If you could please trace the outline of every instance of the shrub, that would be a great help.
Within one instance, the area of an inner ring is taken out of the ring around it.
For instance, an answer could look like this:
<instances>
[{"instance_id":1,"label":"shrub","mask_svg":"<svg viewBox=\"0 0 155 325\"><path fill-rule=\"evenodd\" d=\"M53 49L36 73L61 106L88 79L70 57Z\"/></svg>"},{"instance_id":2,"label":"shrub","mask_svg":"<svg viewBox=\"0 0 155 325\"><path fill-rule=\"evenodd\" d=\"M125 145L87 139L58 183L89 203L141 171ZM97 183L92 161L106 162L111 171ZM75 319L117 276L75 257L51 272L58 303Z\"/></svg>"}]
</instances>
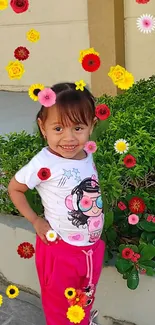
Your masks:
<instances>
[{"instance_id":1,"label":"shrub","mask_svg":"<svg viewBox=\"0 0 155 325\"><path fill-rule=\"evenodd\" d=\"M107 245L105 261L107 263L112 257L117 255L116 262L116 268L123 276L123 278L127 280L127 284L130 289L135 289L139 283L139 273L151 275L155 274L155 166L155 138L154 134L155 130L155 78L154 76L146 80L141 80L130 89L124 93L113 98L105 95L98 99L98 103L106 103L110 108L112 114L102 129L102 125L98 125L92 137L93 138L97 137L98 150L94 156L97 164L103 196L105 217L105 226L103 234L103 238ZM17 214L18 212L10 201L6 192L7 184L14 173L26 163L41 149L43 145L38 134L34 135L29 135L24 132L18 134L14 133L0 138L1 143L0 154L1 176L1 193L0 208L1 212ZM27 192L28 199L31 205L37 213L42 214L41 204L36 191ZM127 153L123 154L116 153L114 149L114 143L120 139L125 139L129 144L129 149ZM128 168L123 164L124 157L128 154L132 155L136 160L136 165L132 168ZM132 213L139 217L139 222L134 225L129 224L128 218Z\"/></svg>"}]
</instances>

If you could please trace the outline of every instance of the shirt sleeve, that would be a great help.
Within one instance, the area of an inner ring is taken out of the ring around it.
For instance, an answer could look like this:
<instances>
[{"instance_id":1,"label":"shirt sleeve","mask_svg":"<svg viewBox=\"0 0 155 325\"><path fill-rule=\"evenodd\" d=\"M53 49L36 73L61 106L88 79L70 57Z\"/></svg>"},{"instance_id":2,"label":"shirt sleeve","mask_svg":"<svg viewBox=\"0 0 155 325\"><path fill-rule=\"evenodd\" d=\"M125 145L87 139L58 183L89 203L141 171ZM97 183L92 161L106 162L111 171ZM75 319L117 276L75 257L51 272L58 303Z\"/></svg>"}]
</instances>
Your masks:
<instances>
[{"instance_id":1,"label":"shirt sleeve","mask_svg":"<svg viewBox=\"0 0 155 325\"><path fill-rule=\"evenodd\" d=\"M23 167L15 174L15 178L19 183L27 185L27 186L29 189L33 189L42 182L38 175L38 172L40 168L39 164L40 165L35 157L30 161L30 162Z\"/></svg>"}]
</instances>

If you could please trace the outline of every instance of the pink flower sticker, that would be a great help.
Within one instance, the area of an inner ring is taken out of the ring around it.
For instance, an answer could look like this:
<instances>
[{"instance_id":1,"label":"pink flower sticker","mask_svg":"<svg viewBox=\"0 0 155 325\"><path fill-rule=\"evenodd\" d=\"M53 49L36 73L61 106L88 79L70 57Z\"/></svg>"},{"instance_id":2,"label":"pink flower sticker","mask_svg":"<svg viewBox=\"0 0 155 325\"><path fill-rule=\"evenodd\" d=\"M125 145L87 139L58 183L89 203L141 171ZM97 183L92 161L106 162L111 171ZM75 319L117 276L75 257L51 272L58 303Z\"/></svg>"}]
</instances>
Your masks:
<instances>
[{"instance_id":1,"label":"pink flower sticker","mask_svg":"<svg viewBox=\"0 0 155 325\"><path fill-rule=\"evenodd\" d=\"M95 142L93 141L88 141L85 145L84 149L88 154L93 153L95 153L97 149L97 146Z\"/></svg>"},{"instance_id":2,"label":"pink flower sticker","mask_svg":"<svg viewBox=\"0 0 155 325\"><path fill-rule=\"evenodd\" d=\"M132 225L136 225L139 221L139 216L135 214L130 214L132 215L129 215L128 219L128 223Z\"/></svg>"},{"instance_id":3,"label":"pink flower sticker","mask_svg":"<svg viewBox=\"0 0 155 325\"><path fill-rule=\"evenodd\" d=\"M50 107L56 103L56 95L54 91L52 89L48 88L45 88L39 92L38 95L38 99L41 105L43 105L45 107Z\"/></svg>"}]
</instances>

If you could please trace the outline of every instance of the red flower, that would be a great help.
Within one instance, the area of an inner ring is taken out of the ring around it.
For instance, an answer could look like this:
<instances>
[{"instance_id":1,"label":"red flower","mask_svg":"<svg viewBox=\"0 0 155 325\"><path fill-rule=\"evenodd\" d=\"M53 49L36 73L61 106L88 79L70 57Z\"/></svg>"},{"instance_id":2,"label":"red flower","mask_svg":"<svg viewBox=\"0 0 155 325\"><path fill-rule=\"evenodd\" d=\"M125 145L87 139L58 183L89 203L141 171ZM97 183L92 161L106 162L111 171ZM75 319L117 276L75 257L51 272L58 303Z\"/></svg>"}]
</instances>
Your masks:
<instances>
[{"instance_id":1,"label":"red flower","mask_svg":"<svg viewBox=\"0 0 155 325\"><path fill-rule=\"evenodd\" d=\"M29 50L25 47L19 46L21 47L17 47L14 52L14 56L17 60L22 61L23 61L29 58L29 54L30 54Z\"/></svg>"},{"instance_id":2,"label":"red flower","mask_svg":"<svg viewBox=\"0 0 155 325\"><path fill-rule=\"evenodd\" d=\"M85 55L82 61L82 65L83 69L89 72L94 72L99 69L101 62L99 56L95 54L92 53L90 54Z\"/></svg>"},{"instance_id":3,"label":"red flower","mask_svg":"<svg viewBox=\"0 0 155 325\"><path fill-rule=\"evenodd\" d=\"M134 167L136 164L136 160L134 156L133 158L133 156L129 154L125 156L124 160L123 160L126 167L129 168Z\"/></svg>"},{"instance_id":4,"label":"red flower","mask_svg":"<svg viewBox=\"0 0 155 325\"><path fill-rule=\"evenodd\" d=\"M145 204L143 200L141 198L137 197L133 197L129 202L129 209L131 212L136 214L137 213L143 213L145 209Z\"/></svg>"},{"instance_id":5,"label":"red flower","mask_svg":"<svg viewBox=\"0 0 155 325\"><path fill-rule=\"evenodd\" d=\"M146 269L141 269L140 272L141 276L142 275L146 274Z\"/></svg>"},{"instance_id":6,"label":"red flower","mask_svg":"<svg viewBox=\"0 0 155 325\"><path fill-rule=\"evenodd\" d=\"M76 295L73 299L69 299L68 301L71 307L72 306L77 305L82 307L86 305L88 298L86 294L86 293L81 290L76 290Z\"/></svg>"},{"instance_id":7,"label":"red flower","mask_svg":"<svg viewBox=\"0 0 155 325\"><path fill-rule=\"evenodd\" d=\"M139 4L146 4L151 0L137 0L135 1Z\"/></svg>"},{"instance_id":8,"label":"red flower","mask_svg":"<svg viewBox=\"0 0 155 325\"><path fill-rule=\"evenodd\" d=\"M41 168L37 174L38 177L42 180L47 180L51 175L50 169L48 168Z\"/></svg>"},{"instance_id":9,"label":"red flower","mask_svg":"<svg viewBox=\"0 0 155 325\"><path fill-rule=\"evenodd\" d=\"M100 105L96 106L95 113L96 116L101 120L105 120L111 115L109 107L105 104L98 104Z\"/></svg>"},{"instance_id":10,"label":"red flower","mask_svg":"<svg viewBox=\"0 0 155 325\"><path fill-rule=\"evenodd\" d=\"M27 242L22 242L24 243L21 243L18 247L17 251L21 258L28 259L32 257L35 252L33 245Z\"/></svg>"},{"instance_id":11,"label":"red flower","mask_svg":"<svg viewBox=\"0 0 155 325\"><path fill-rule=\"evenodd\" d=\"M135 263L137 263L138 259L141 257L140 254L136 253L135 252L131 258L131 261Z\"/></svg>"},{"instance_id":12,"label":"red flower","mask_svg":"<svg viewBox=\"0 0 155 325\"><path fill-rule=\"evenodd\" d=\"M121 200L119 203L118 201L118 208L123 211L126 210L127 207L126 206Z\"/></svg>"},{"instance_id":13,"label":"red flower","mask_svg":"<svg viewBox=\"0 0 155 325\"><path fill-rule=\"evenodd\" d=\"M124 248L122 251L122 257L125 259L131 259L134 253L132 249L128 248Z\"/></svg>"},{"instance_id":14,"label":"red flower","mask_svg":"<svg viewBox=\"0 0 155 325\"><path fill-rule=\"evenodd\" d=\"M146 220L149 222L151 222L153 220L154 216L153 215L149 215Z\"/></svg>"},{"instance_id":15,"label":"red flower","mask_svg":"<svg viewBox=\"0 0 155 325\"><path fill-rule=\"evenodd\" d=\"M12 6L13 11L17 13L18 14L22 13L28 10L29 6L29 1L27 0L11 0L10 3L11 8Z\"/></svg>"}]
</instances>

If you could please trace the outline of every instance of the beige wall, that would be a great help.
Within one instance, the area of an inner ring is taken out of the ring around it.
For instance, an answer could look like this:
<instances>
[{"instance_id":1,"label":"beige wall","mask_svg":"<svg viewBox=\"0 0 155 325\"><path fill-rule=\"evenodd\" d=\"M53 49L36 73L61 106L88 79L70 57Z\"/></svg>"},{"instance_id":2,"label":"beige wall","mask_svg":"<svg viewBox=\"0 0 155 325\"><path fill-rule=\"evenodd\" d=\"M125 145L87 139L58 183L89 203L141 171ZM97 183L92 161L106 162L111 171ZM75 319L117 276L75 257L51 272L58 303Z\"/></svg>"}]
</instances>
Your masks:
<instances>
[{"instance_id":1,"label":"beige wall","mask_svg":"<svg viewBox=\"0 0 155 325\"><path fill-rule=\"evenodd\" d=\"M24 90L28 88L30 84L36 83L40 82L48 86L56 82L65 81L71 81L83 79L88 83L90 83L90 74L84 71L78 61L79 51L82 49L89 47L87 4L87 0L77 0L79 1L67 0L64 1L60 0L49 0L39 1L38 6L36 1L30 0L30 9L25 13L17 15L9 8L1 12L0 27L0 45L0 89L19 90ZM14 60L13 54L14 49L19 46L26 46L31 52L30 58L24 63L26 71L21 80L10 81L4 67L8 64L9 60ZM31 43L27 41L25 36L27 31L32 28L37 29L41 35L41 40L37 43Z\"/></svg>"},{"instance_id":2,"label":"beige wall","mask_svg":"<svg viewBox=\"0 0 155 325\"><path fill-rule=\"evenodd\" d=\"M155 31L150 34L144 34L140 32L137 28L136 24L136 20L140 15L145 14L150 14L155 16L155 0L151 0L147 5L142 5L138 4L133 0L124 0L124 4L125 28L125 52L126 68L134 74L136 80L139 80L141 78L147 78L154 74L155 74Z\"/></svg>"}]
</instances>

